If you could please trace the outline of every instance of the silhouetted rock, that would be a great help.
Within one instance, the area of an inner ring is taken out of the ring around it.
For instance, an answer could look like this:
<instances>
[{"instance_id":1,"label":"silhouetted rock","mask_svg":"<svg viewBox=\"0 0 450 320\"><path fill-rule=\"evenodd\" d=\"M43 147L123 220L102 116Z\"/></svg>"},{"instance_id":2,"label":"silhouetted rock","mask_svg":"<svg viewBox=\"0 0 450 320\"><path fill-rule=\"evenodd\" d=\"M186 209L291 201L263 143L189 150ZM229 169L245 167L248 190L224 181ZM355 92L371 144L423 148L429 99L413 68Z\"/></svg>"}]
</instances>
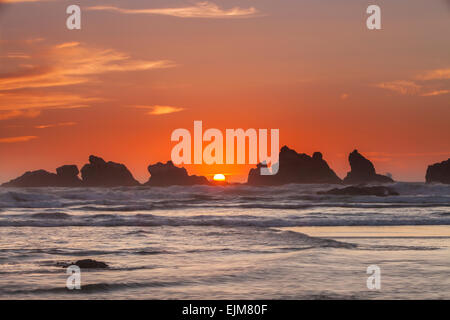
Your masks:
<instances>
[{"instance_id":1,"label":"silhouetted rock","mask_svg":"<svg viewBox=\"0 0 450 320\"><path fill-rule=\"evenodd\" d=\"M81 179L78 178L79 172L78 167L75 165L66 165L59 167L56 169L57 175L59 179L61 184L65 186L81 186Z\"/></svg>"},{"instance_id":2,"label":"silhouetted rock","mask_svg":"<svg viewBox=\"0 0 450 320\"><path fill-rule=\"evenodd\" d=\"M196 175L189 176L186 169L182 167L176 167L171 160L164 164L160 162L154 165L149 165L148 170L151 176L149 180L145 185L154 186L160 186L183 185L205 185L210 183L205 177L201 176L194 176Z\"/></svg>"},{"instance_id":3,"label":"silhouetted rock","mask_svg":"<svg viewBox=\"0 0 450 320\"><path fill-rule=\"evenodd\" d=\"M7 187L76 187L81 185L81 181L78 177L79 172L77 166L73 165L68 165L57 168L57 174L53 173L43 170L31 171L27 172L21 176L8 182L3 184L2 186Z\"/></svg>"},{"instance_id":4,"label":"silhouetted rock","mask_svg":"<svg viewBox=\"0 0 450 320\"><path fill-rule=\"evenodd\" d=\"M391 178L386 176L377 174L373 165L372 162L367 159L363 156L355 149L349 156L349 161L351 168L351 170L344 179L344 183L347 184L375 183L389 183L394 182Z\"/></svg>"},{"instance_id":5,"label":"silhouetted rock","mask_svg":"<svg viewBox=\"0 0 450 320\"><path fill-rule=\"evenodd\" d=\"M75 262L75 266L76 265L82 269L101 269L108 268L108 266L107 264L103 262L90 259L86 259L82 260L79 260Z\"/></svg>"},{"instance_id":6,"label":"silhouetted rock","mask_svg":"<svg viewBox=\"0 0 450 320\"><path fill-rule=\"evenodd\" d=\"M98 261L91 259L82 259L84 260L79 260L75 262L58 262L57 261L56 266L66 268L70 266L75 265L82 269L104 269L109 267L106 263L99 261Z\"/></svg>"},{"instance_id":7,"label":"silhouetted rock","mask_svg":"<svg viewBox=\"0 0 450 320\"><path fill-rule=\"evenodd\" d=\"M364 195L377 196L381 197L388 196L397 196L400 194L391 188L383 186L373 186L369 187L363 186L349 186L351 187L333 189L326 191L318 192L318 194L335 195L349 195L353 196Z\"/></svg>"},{"instance_id":8,"label":"silhouetted rock","mask_svg":"<svg viewBox=\"0 0 450 320\"><path fill-rule=\"evenodd\" d=\"M127 169L125 165L113 162L106 162L101 158L91 155L89 158L89 164L84 165L81 172L83 183L86 186L112 187L117 186L135 186L139 185L139 181L135 180L131 172Z\"/></svg>"},{"instance_id":9,"label":"silhouetted rock","mask_svg":"<svg viewBox=\"0 0 450 320\"><path fill-rule=\"evenodd\" d=\"M439 183L450 184L450 159L447 160L440 163L437 163L429 166L427 170L426 177L426 182L428 183L432 183L434 182Z\"/></svg>"},{"instance_id":10,"label":"silhouetted rock","mask_svg":"<svg viewBox=\"0 0 450 320\"><path fill-rule=\"evenodd\" d=\"M38 170L34 171L29 171L17 178L3 184L1 186L8 187L36 187L49 186L53 186L57 184L57 175L44 170Z\"/></svg>"},{"instance_id":11,"label":"silhouetted rock","mask_svg":"<svg viewBox=\"0 0 450 320\"><path fill-rule=\"evenodd\" d=\"M300 154L286 146L281 149L279 156L279 169L277 174L264 176L260 174L260 169L267 166L264 164L258 164L256 168L250 170L247 183L251 185L278 185L294 183L323 183L338 184L342 182L341 180L322 158L322 154L319 152L314 153L312 157L305 154Z\"/></svg>"}]
</instances>

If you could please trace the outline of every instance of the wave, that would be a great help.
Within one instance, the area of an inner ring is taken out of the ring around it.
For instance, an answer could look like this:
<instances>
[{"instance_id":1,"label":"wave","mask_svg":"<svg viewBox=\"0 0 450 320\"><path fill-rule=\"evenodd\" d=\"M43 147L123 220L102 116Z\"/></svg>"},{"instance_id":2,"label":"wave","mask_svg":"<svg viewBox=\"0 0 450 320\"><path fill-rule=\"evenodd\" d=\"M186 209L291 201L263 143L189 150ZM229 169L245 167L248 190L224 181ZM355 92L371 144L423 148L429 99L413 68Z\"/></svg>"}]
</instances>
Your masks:
<instances>
[{"instance_id":1,"label":"wave","mask_svg":"<svg viewBox=\"0 0 450 320\"><path fill-rule=\"evenodd\" d=\"M329 189L331 185L290 185L271 187L232 186L224 187L201 186L160 188L136 187L102 188L0 188L0 227L32 227L95 226L113 227L118 226L148 227L157 226L213 226L238 227L334 226L347 225L369 226L374 225L450 225L450 185L415 183L395 183L390 186L399 192L400 196L381 197L371 196L346 196L320 195L316 192Z\"/></svg>"},{"instance_id":2,"label":"wave","mask_svg":"<svg viewBox=\"0 0 450 320\"><path fill-rule=\"evenodd\" d=\"M123 187L119 188L27 188L20 189L14 188L0 188L0 208L58 208L95 205L102 206L111 206L128 204L130 208L136 206L135 210L140 210L141 206L152 205L158 207L200 204L227 202L233 201L237 203L265 203L273 201L326 201L330 200L336 202L336 199L354 199L358 202L365 202L369 199L371 202L442 203L450 204L450 185L415 183L396 183L389 185L400 193L400 197L392 197L382 198L362 196L346 196L318 195L317 192L330 189L330 185L291 185L267 187L236 186L224 187L199 186L181 187L176 186L164 188Z\"/></svg>"},{"instance_id":3,"label":"wave","mask_svg":"<svg viewBox=\"0 0 450 320\"><path fill-rule=\"evenodd\" d=\"M177 286L186 284L186 282L183 283L174 281L148 281L146 282L140 282L96 283L82 285L80 290L70 290L65 287L52 287L48 288L26 289L0 289L0 294L5 296L12 295L12 296L16 295L39 294L43 295L48 294L66 294L70 295L85 294L91 294L95 293L108 292L118 290L130 289L139 288L151 288L166 287Z\"/></svg>"},{"instance_id":4,"label":"wave","mask_svg":"<svg viewBox=\"0 0 450 320\"><path fill-rule=\"evenodd\" d=\"M33 214L31 216L32 218L51 219L66 219L70 217L72 215L61 212L41 212L43 213L39 213Z\"/></svg>"},{"instance_id":5,"label":"wave","mask_svg":"<svg viewBox=\"0 0 450 320\"><path fill-rule=\"evenodd\" d=\"M375 212L369 212L362 214L325 214L293 215L278 217L263 215L256 216L252 215L218 215L167 216L146 214L126 215L75 215L69 216L65 215L63 219L46 219L25 216L0 216L0 227L116 227L148 227L169 226L173 227L194 226L243 227L260 227L264 228L273 227L322 226L392 226L415 225L450 225L450 215L433 214L426 216L413 216L405 214L401 216L385 215Z\"/></svg>"}]
</instances>

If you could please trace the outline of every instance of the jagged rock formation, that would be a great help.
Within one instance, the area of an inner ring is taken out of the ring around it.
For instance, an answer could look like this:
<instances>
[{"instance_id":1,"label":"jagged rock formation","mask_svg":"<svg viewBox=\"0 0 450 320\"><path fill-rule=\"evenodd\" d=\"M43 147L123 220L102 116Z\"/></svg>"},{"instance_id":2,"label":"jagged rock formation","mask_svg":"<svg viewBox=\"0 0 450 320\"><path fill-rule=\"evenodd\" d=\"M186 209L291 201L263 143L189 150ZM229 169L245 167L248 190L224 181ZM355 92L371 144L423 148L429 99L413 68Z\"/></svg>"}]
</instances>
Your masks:
<instances>
[{"instance_id":1,"label":"jagged rock formation","mask_svg":"<svg viewBox=\"0 0 450 320\"><path fill-rule=\"evenodd\" d=\"M318 194L333 195L348 195L352 196L365 195L363 196L370 195L382 197L389 196L397 196L400 194L393 189L383 186L374 186L370 187L358 186L351 186L344 188L337 188L326 191L318 192Z\"/></svg>"},{"instance_id":2,"label":"jagged rock formation","mask_svg":"<svg viewBox=\"0 0 450 320\"><path fill-rule=\"evenodd\" d=\"M349 156L349 161L351 168L351 170L344 179L344 184L352 184L375 183L390 183L394 182L391 178L383 175L377 174L373 165L372 162L367 159L363 156L355 149Z\"/></svg>"},{"instance_id":3,"label":"jagged rock formation","mask_svg":"<svg viewBox=\"0 0 450 320\"><path fill-rule=\"evenodd\" d=\"M57 175L60 179L62 181L64 181L65 186L79 186L81 185L81 181L79 177L78 178L79 172L79 168L75 165L64 165L56 169Z\"/></svg>"},{"instance_id":4,"label":"jagged rock formation","mask_svg":"<svg viewBox=\"0 0 450 320\"><path fill-rule=\"evenodd\" d=\"M7 187L76 187L81 186L81 181L78 176L79 171L76 165L66 165L61 167L57 168L57 174L53 173L43 170L29 171L21 176L6 183L2 184L2 186Z\"/></svg>"},{"instance_id":5,"label":"jagged rock formation","mask_svg":"<svg viewBox=\"0 0 450 320\"><path fill-rule=\"evenodd\" d=\"M91 155L89 158L89 164L84 165L81 171L83 185L88 186L104 187L127 186L138 186L140 184L132 175L125 165L109 161L107 162L101 158Z\"/></svg>"},{"instance_id":6,"label":"jagged rock formation","mask_svg":"<svg viewBox=\"0 0 450 320\"><path fill-rule=\"evenodd\" d=\"M264 176L260 174L260 168L266 166L263 164L258 164L256 168L250 170L247 183L251 185L278 185L294 183L323 183L338 184L342 182L341 180L322 158L322 154L319 152L314 153L312 157L305 154L300 154L284 145L279 154L279 169L277 174Z\"/></svg>"},{"instance_id":7,"label":"jagged rock formation","mask_svg":"<svg viewBox=\"0 0 450 320\"><path fill-rule=\"evenodd\" d=\"M176 167L171 160L165 164L160 162L156 164L148 166L148 170L151 176L149 180L145 185L152 186L160 186L183 185L205 185L210 184L206 177L193 175L189 176L186 169L181 167Z\"/></svg>"},{"instance_id":8,"label":"jagged rock formation","mask_svg":"<svg viewBox=\"0 0 450 320\"><path fill-rule=\"evenodd\" d=\"M447 160L440 163L437 163L429 166L426 173L426 182L429 183L439 183L450 184L450 159Z\"/></svg>"}]
</instances>

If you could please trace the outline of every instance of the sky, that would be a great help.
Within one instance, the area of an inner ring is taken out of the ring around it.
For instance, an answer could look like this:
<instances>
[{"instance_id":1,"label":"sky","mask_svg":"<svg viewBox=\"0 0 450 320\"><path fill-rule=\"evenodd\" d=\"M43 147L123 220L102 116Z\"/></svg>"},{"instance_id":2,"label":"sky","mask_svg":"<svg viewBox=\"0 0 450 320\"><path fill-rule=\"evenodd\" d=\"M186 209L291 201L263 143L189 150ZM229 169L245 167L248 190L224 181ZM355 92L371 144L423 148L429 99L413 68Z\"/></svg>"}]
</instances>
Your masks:
<instances>
[{"instance_id":1,"label":"sky","mask_svg":"<svg viewBox=\"0 0 450 320\"><path fill-rule=\"evenodd\" d=\"M235 128L280 129L280 147L286 145L301 153L322 152L325 159L342 179L349 170L348 155L355 148L372 160L379 173L391 173L394 179L404 181L424 181L427 166L450 158L450 1L398 0L394 1L330 0L217 0L205 1L173 0L78 0L5 0L0 6L0 182L5 182L29 170L44 169L50 171L63 164L76 164L81 168L91 154L125 164L142 183L149 179L148 164L169 160L174 143L170 139L174 129L185 128L193 132L193 122L201 119L204 128L216 128L222 131ZM224 173L229 181L245 182L250 165L185 165L190 174L210 175ZM381 7L382 30L368 30L366 9L370 3ZM68 30L66 8L74 3L81 6L81 30Z\"/></svg>"}]
</instances>

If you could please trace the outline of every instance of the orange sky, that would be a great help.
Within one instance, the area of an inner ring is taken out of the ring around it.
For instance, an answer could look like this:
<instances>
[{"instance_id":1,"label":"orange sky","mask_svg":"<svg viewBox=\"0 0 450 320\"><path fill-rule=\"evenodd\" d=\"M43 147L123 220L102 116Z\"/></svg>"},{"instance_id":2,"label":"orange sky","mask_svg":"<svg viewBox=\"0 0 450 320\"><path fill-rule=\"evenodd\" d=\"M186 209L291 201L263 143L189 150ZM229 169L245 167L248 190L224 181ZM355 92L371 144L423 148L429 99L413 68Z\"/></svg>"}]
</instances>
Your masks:
<instances>
[{"instance_id":1,"label":"orange sky","mask_svg":"<svg viewBox=\"0 0 450 320\"><path fill-rule=\"evenodd\" d=\"M349 169L346 155L355 148L372 159L379 173L391 172L396 180L423 181L427 165L450 158L450 18L450 8L444 0L431 2L418 0L378 1L382 9L382 31L370 31L365 28L366 4L362 1L217 0L206 2L176 0L134 1L78 1L82 9L82 30L67 31L65 9L72 1L26 1L10 0L0 8L0 183L13 178L27 170L42 169L53 171L58 165L74 163L82 167L90 154L126 164L140 181L146 181L149 175L146 168L149 164L170 159L171 132L179 127L193 130L193 120L202 120L205 129L250 128L280 128L280 144L310 154L320 150L332 168L342 177ZM208 175L220 172L227 173L231 181L245 181L249 166L190 166L189 173Z\"/></svg>"}]
</instances>

